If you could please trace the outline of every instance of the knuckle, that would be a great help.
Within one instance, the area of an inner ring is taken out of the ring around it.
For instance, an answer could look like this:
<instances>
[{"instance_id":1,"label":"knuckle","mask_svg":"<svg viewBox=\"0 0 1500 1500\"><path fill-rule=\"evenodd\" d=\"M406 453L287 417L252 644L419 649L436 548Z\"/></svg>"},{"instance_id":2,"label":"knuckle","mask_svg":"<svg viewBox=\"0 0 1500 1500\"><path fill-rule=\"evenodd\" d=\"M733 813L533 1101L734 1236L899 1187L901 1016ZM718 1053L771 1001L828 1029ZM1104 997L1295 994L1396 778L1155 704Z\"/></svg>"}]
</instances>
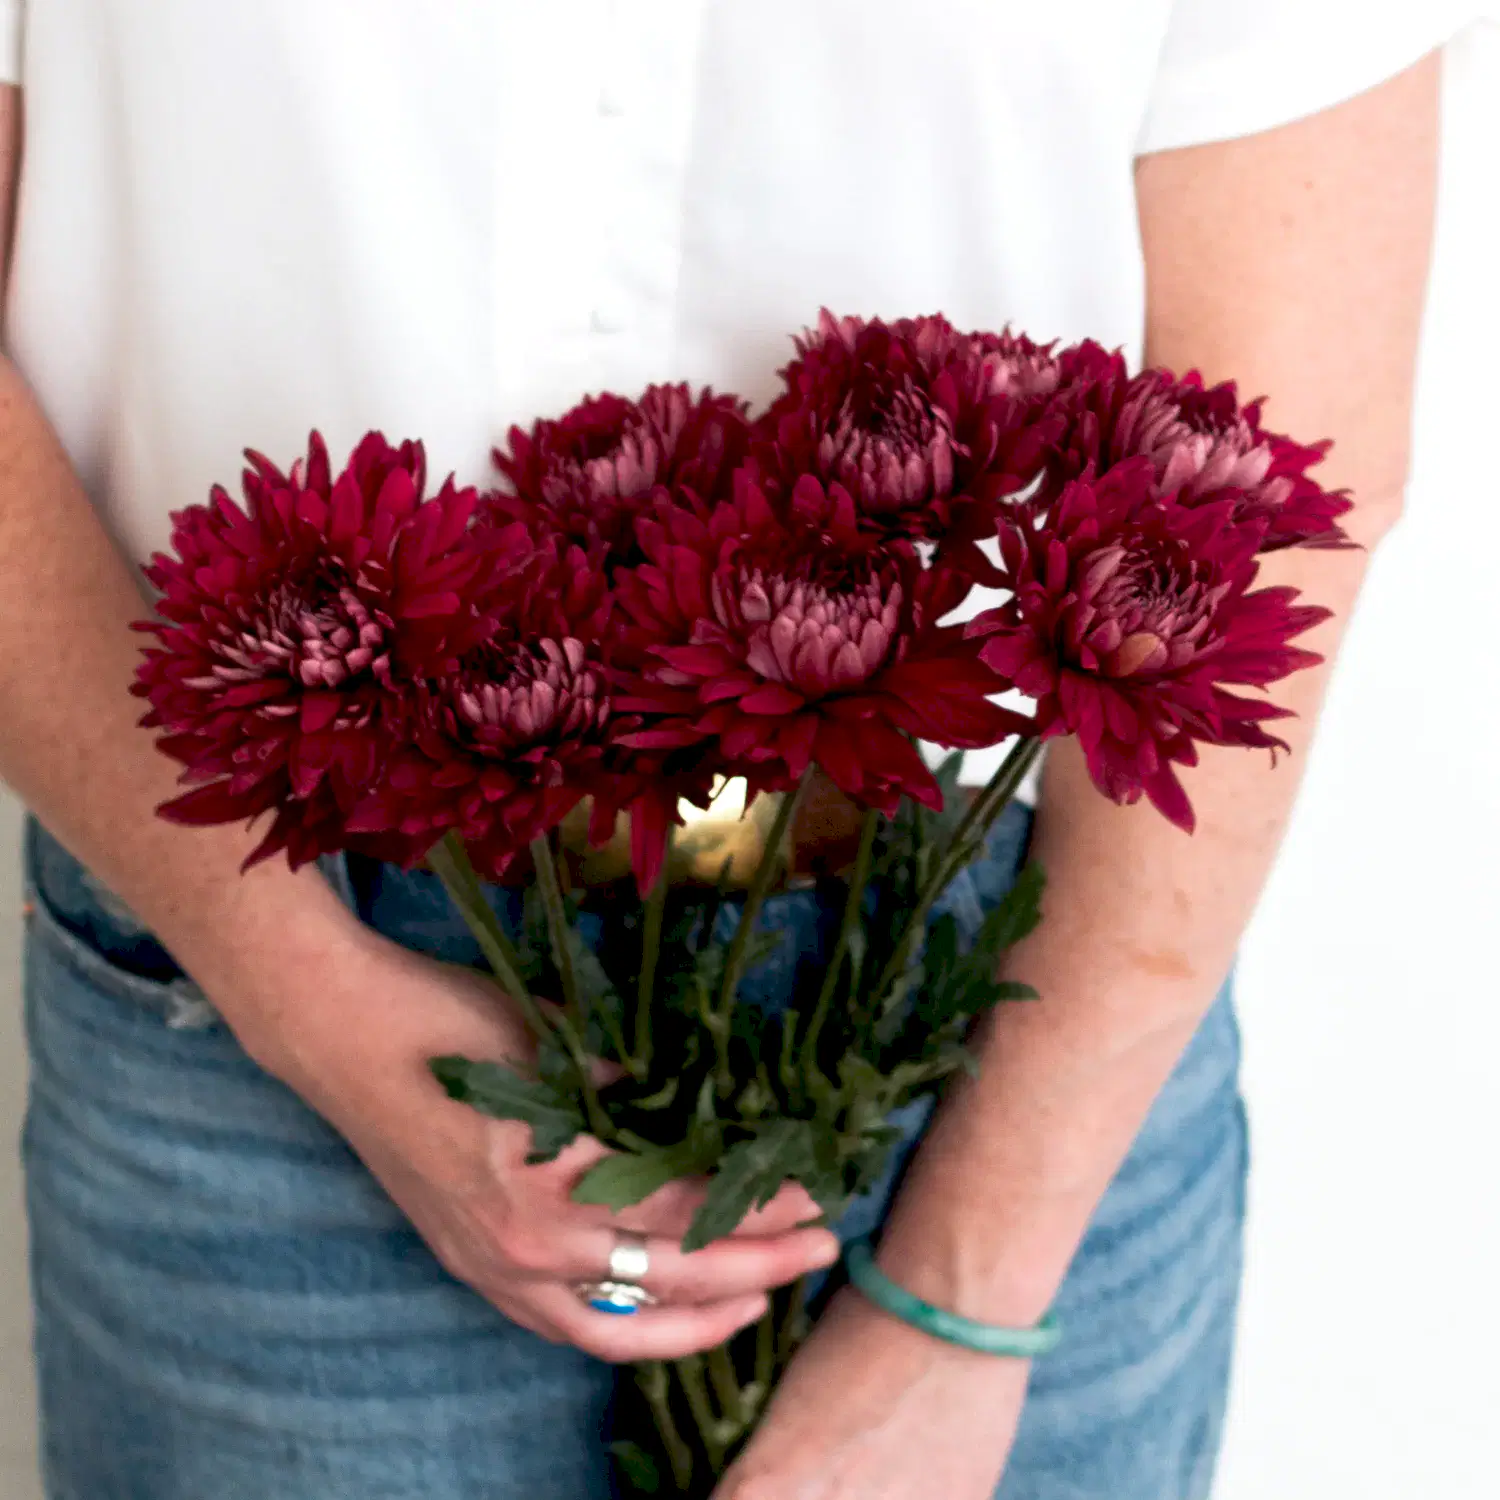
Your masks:
<instances>
[{"instance_id":1,"label":"knuckle","mask_svg":"<svg viewBox=\"0 0 1500 1500\"><path fill-rule=\"evenodd\" d=\"M533 1229L517 1224L509 1224L498 1230L495 1237L495 1250L509 1269L525 1275L543 1274L551 1270L557 1262L557 1257L546 1236Z\"/></svg>"},{"instance_id":2,"label":"knuckle","mask_svg":"<svg viewBox=\"0 0 1500 1500\"><path fill-rule=\"evenodd\" d=\"M699 1304L713 1300L719 1295L723 1277L715 1274L715 1267L696 1264L690 1258L671 1270L668 1277L664 1278L667 1283L664 1289L668 1300L675 1303Z\"/></svg>"}]
</instances>

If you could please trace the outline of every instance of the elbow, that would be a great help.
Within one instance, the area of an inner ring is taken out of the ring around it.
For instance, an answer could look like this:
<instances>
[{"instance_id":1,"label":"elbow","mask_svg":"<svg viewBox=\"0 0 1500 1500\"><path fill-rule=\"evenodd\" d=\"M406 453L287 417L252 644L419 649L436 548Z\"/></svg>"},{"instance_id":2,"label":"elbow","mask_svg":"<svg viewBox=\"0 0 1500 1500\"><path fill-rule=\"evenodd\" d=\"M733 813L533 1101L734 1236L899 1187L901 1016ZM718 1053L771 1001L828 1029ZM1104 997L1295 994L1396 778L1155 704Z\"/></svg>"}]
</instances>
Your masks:
<instances>
[{"instance_id":1,"label":"elbow","mask_svg":"<svg viewBox=\"0 0 1500 1500\"><path fill-rule=\"evenodd\" d=\"M1381 484L1358 489L1354 492L1352 509L1341 521L1351 541L1372 554L1399 523L1404 512L1407 492L1407 473L1404 467L1398 478L1393 476Z\"/></svg>"}]
</instances>

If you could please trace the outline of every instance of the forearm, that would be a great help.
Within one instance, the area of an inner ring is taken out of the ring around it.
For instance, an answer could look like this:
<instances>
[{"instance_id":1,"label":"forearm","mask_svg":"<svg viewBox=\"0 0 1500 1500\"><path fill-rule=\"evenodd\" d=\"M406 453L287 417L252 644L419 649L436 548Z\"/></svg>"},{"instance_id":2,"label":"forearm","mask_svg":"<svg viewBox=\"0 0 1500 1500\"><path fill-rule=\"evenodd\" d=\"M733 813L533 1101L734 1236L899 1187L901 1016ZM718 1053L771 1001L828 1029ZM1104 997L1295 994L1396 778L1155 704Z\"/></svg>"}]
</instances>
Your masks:
<instances>
[{"instance_id":1,"label":"forearm","mask_svg":"<svg viewBox=\"0 0 1500 1500\"><path fill-rule=\"evenodd\" d=\"M1007 973L1037 987L1041 1002L1001 1007L979 1034L980 1080L963 1085L946 1104L900 1199L883 1252L887 1268L935 1300L996 1321L1034 1321L1050 1302L1089 1218L1224 978L1269 870L1291 811L1326 676L1323 668L1290 679L1278 696L1300 716L1277 727L1293 748L1273 769L1266 754L1207 749L1200 767L1184 776L1199 821L1195 835L1185 836L1145 803L1118 808L1094 790L1075 744L1064 741L1051 753L1044 776L1032 852L1049 876L1043 923L1008 959ZM1337 615L1306 642L1331 658L1369 557L1356 553L1314 555L1305 585ZM1269 565L1268 580L1294 583L1309 570L1308 554Z\"/></svg>"},{"instance_id":2,"label":"forearm","mask_svg":"<svg viewBox=\"0 0 1500 1500\"><path fill-rule=\"evenodd\" d=\"M935 1299L999 1321L1035 1319L1050 1301L1092 1212L1230 966L1289 819L1327 678L1327 666L1279 682L1272 696L1299 716L1273 726L1293 750L1273 768L1264 754L1212 749L1182 779L1197 816L1197 833L1186 838L1145 804L1117 809L1092 788L1072 742L1053 751L1037 816L1034 853L1050 877L1042 927L1009 957L1010 971L1042 992L1040 1003L1002 1008L980 1037L981 1073L947 1103L898 1203L884 1253L888 1268ZM1293 585L1334 617L1298 641L1333 661L1372 553L1398 515L1407 470L1412 379L1429 252L1436 143L1438 61L1434 58L1326 114L1252 138L1148 157L1137 171L1148 291L1147 361L1272 394L1270 424L1308 439L1331 434L1337 444L1318 478L1355 496L1349 531L1365 551L1282 551L1262 560L1261 585Z\"/></svg>"},{"instance_id":3,"label":"forearm","mask_svg":"<svg viewBox=\"0 0 1500 1500\"><path fill-rule=\"evenodd\" d=\"M296 960L299 944L322 942L346 920L335 895L315 870L294 875L279 861L238 873L254 841L240 828L185 830L160 821L153 809L177 789L173 767L138 725L142 705L128 693L142 641L129 627L149 609L130 567L109 539L28 387L9 361L0 362L0 774L68 846L157 933L205 990L222 1004L247 991L245 973ZM254 1012L227 1017L254 1047L277 1029L270 995Z\"/></svg>"}]
</instances>

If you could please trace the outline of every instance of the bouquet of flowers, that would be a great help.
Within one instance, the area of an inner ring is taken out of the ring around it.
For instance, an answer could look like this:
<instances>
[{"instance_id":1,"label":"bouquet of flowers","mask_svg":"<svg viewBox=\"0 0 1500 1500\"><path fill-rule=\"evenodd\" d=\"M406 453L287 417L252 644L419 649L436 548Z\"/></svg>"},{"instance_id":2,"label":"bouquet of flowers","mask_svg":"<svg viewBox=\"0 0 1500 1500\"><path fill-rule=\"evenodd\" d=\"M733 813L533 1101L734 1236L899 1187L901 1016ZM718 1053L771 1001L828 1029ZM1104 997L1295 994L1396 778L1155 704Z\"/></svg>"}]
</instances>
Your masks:
<instances>
[{"instance_id":1,"label":"bouquet of flowers","mask_svg":"<svg viewBox=\"0 0 1500 1500\"><path fill-rule=\"evenodd\" d=\"M491 494L448 481L430 494L421 444L368 435L337 473L319 436L289 471L250 451L240 503L223 490L174 517L173 549L146 569L160 596L135 690L190 787L161 811L185 825L269 819L252 861L354 852L436 872L534 1036L532 1059L433 1058L431 1069L453 1099L531 1128L533 1160L549 1160L586 1132L613 1149L577 1185L579 1200L620 1209L683 1176L708 1180L685 1250L710 1244L795 1179L832 1222L881 1172L896 1137L890 1117L972 1063L965 1040L977 1015L1036 992L1000 975L1005 952L1039 921L1043 875L1031 866L971 938L933 904L976 853L1049 738L1076 736L1100 793L1122 804L1144 797L1186 831L1194 817L1179 776L1204 743L1276 750L1279 709L1260 690L1318 659L1291 642L1327 613L1256 581L1260 555L1281 547L1341 545L1346 500L1308 475L1324 452L1263 429L1259 404L1159 369L1131 376L1117 352L960 330L940 316L887 323L826 315L799 339L774 404L755 417L738 398L678 385L588 399L563 417L509 432ZM751 1430L807 1326L801 1289L785 1289L759 1326L700 1358L640 1366L614 1448L621 1483L632 1492L707 1495ZM847 866L821 876L840 919L773 1013L747 1004L742 987L780 941L757 920L787 868L788 828L815 773L864 813ZM695 813L735 786L755 846L708 867ZM635 883L600 935L593 868L613 848ZM956 792L962 751L1007 745L999 772L966 802ZM524 871L525 919L502 923L485 885ZM962 605L982 585L999 601L964 623ZM641 1294L628 1284L595 1289L606 1307ZM920 743L955 752L934 770Z\"/></svg>"}]
</instances>

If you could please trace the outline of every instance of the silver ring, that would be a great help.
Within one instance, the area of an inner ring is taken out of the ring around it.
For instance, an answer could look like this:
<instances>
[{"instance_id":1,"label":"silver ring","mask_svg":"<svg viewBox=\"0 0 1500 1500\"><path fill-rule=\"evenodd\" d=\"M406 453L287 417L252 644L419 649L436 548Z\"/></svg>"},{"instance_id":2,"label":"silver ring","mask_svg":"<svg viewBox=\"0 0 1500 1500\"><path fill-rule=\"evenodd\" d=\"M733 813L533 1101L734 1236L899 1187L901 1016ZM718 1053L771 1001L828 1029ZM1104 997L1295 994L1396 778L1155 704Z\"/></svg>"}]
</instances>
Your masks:
<instances>
[{"instance_id":1,"label":"silver ring","mask_svg":"<svg viewBox=\"0 0 1500 1500\"><path fill-rule=\"evenodd\" d=\"M621 1230L608 1258L608 1278L613 1281L628 1283L641 1283L650 1273L650 1257L645 1236L635 1233Z\"/></svg>"},{"instance_id":2,"label":"silver ring","mask_svg":"<svg viewBox=\"0 0 1500 1500\"><path fill-rule=\"evenodd\" d=\"M608 1259L607 1278L601 1281L583 1283L575 1288L576 1295L593 1310L614 1315L631 1315L643 1307L656 1305L658 1299L639 1284L650 1272L650 1257L645 1237L632 1232L620 1231Z\"/></svg>"},{"instance_id":3,"label":"silver ring","mask_svg":"<svg viewBox=\"0 0 1500 1500\"><path fill-rule=\"evenodd\" d=\"M641 1308L657 1305L657 1299L642 1287L634 1283L603 1281L580 1284L575 1289L576 1296L592 1310L613 1315L633 1315Z\"/></svg>"}]
</instances>

